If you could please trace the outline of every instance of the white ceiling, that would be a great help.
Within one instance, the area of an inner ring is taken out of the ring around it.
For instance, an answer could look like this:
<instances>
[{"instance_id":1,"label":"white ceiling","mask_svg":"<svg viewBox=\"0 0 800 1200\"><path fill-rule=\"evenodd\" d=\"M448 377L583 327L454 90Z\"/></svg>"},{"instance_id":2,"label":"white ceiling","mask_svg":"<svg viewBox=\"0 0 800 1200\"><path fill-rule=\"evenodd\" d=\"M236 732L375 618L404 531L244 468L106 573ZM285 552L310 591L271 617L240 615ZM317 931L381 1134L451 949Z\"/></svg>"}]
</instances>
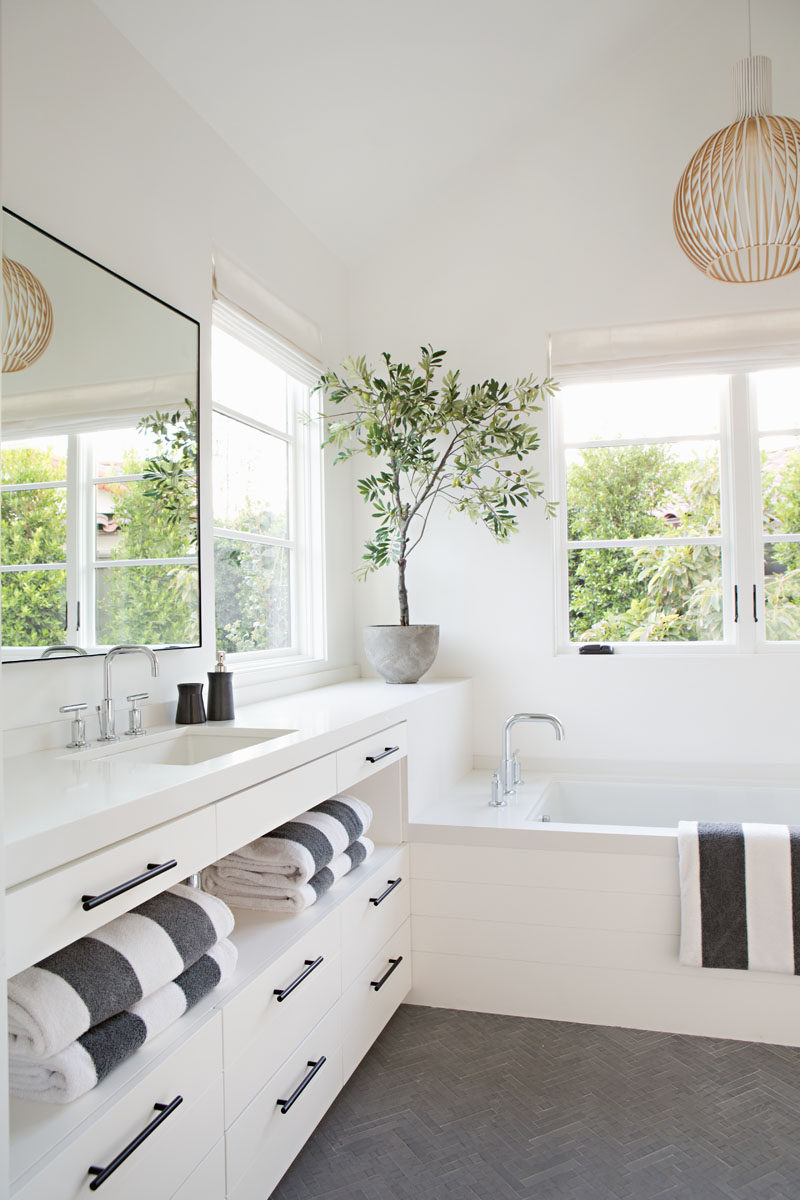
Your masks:
<instances>
[{"instance_id":1,"label":"white ceiling","mask_svg":"<svg viewBox=\"0 0 800 1200\"><path fill-rule=\"evenodd\" d=\"M519 137L533 145L556 110L591 103L593 91L610 86L627 59L651 56L660 77L673 54L675 87L686 69L683 50L697 72L705 59L719 64L727 80L733 60L746 54L746 0L120 0L93 1L183 98L332 251L349 264L361 260L455 178L481 170L481 155ZM753 52L789 53L794 73L800 43L799 0L754 0L753 25L757 28L759 2L769 13L773 32L784 14L799 40L767 49L754 44ZM731 28L714 33L727 17Z\"/></svg>"}]
</instances>

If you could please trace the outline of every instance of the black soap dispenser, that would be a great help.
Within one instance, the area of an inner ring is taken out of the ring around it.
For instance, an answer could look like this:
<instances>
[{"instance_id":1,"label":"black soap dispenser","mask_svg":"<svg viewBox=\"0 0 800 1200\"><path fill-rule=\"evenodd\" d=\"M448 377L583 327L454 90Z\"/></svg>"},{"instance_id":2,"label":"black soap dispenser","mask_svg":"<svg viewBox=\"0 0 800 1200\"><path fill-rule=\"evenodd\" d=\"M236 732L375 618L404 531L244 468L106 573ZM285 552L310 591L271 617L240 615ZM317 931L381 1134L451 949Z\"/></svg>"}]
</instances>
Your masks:
<instances>
[{"instance_id":1,"label":"black soap dispenser","mask_svg":"<svg viewBox=\"0 0 800 1200\"><path fill-rule=\"evenodd\" d=\"M234 715L233 684L233 673L225 669L225 651L217 651L216 658L216 666L214 672L208 672L209 687L208 694L208 707L207 716L209 721L220 721L233 719Z\"/></svg>"}]
</instances>

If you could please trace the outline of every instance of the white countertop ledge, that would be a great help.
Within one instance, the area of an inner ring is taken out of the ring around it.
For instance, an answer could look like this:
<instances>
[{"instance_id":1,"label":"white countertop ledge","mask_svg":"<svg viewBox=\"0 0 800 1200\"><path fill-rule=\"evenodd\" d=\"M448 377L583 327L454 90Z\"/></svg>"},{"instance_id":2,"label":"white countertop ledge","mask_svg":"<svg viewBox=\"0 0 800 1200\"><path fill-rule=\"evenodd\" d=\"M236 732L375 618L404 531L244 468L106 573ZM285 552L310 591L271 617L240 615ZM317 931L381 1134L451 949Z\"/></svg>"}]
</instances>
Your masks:
<instances>
[{"instance_id":1,"label":"white countertop ledge","mask_svg":"<svg viewBox=\"0 0 800 1200\"><path fill-rule=\"evenodd\" d=\"M389 685L377 680L358 680L285 696L242 707L233 721L212 723L221 731L228 729L294 730L269 741L188 766L134 763L122 752L100 759L61 749L14 756L4 759L6 887L11 887L146 830L305 764L406 718L409 709L433 693L460 681L440 681L411 685Z\"/></svg>"}]
</instances>

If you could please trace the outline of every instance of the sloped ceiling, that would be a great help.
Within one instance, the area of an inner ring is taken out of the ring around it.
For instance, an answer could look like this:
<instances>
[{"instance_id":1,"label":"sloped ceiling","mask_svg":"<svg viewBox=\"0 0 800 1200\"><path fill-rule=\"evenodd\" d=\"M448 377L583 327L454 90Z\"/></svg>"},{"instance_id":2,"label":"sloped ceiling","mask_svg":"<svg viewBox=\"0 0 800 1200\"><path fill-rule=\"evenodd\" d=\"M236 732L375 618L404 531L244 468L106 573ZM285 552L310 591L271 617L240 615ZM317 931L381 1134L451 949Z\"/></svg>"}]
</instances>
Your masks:
<instances>
[{"instance_id":1,"label":"sloped ceiling","mask_svg":"<svg viewBox=\"0 0 800 1200\"><path fill-rule=\"evenodd\" d=\"M701 76L714 101L697 126L703 137L733 118L729 73L734 60L747 54L747 0L167 0L94 0L95 4L184 99L333 252L350 265L359 262L412 217L440 188L481 169L481 153L521 138L531 146L560 111L591 104L593 91L625 82L624 61L649 56L656 76L680 90L683 80ZM753 0L753 25L763 44L754 38L753 52L784 57L794 81L800 41L799 0ZM688 130L687 157L697 147Z\"/></svg>"}]
</instances>

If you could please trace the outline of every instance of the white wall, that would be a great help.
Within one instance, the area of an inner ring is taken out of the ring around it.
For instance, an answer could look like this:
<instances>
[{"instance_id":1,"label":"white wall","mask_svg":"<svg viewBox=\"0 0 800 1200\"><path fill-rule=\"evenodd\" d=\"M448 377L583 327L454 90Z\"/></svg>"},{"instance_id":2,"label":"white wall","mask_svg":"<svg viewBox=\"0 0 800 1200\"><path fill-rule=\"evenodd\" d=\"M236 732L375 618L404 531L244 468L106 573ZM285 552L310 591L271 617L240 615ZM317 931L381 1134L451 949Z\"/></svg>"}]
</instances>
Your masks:
<instances>
[{"instance_id":1,"label":"white wall","mask_svg":"<svg viewBox=\"0 0 800 1200\"><path fill-rule=\"evenodd\" d=\"M800 302L800 271L781 281L737 287L706 280L681 254L671 230L671 206L675 185L690 155L710 133L734 119L730 67L747 52L745 11L724 0L677 0L661 7L631 43L597 50L597 73L528 128L518 127L480 156L424 214L359 268L354 279L352 350L373 356L385 349L402 358L429 341L448 350L449 365L461 367L467 379L544 373L546 331L608 324L796 307ZM501 719L517 709L547 709L559 714L567 728L562 757L798 762L798 674L800 659L790 654L727 658L687 657L658 661L553 656L553 574L551 532L540 513L527 512L516 540L502 548L463 518L437 522L409 563L412 621L441 623L442 648L435 672L474 677L476 754L496 757ZM754 52L772 56L776 112L800 114L800 78L795 67L800 38L800 7L792 0L764 0L754 7ZM386 571L357 590L359 624L396 620L393 580ZM529 729L519 735L524 754L557 757L550 730ZM370 525L365 510L358 508L354 556Z\"/></svg>"},{"instance_id":2,"label":"white wall","mask_svg":"<svg viewBox=\"0 0 800 1200\"><path fill-rule=\"evenodd\" d=\"M88 0L4 0L2 34L4 205L201 321L202 512L209 517L209 334L212 252L216 249L248 268L268 289L322 328L326 355L334 362L342 352L347 280L344 268L156 74ZM56 717L59 704L87 699L91 706L101 695L100 660L11 665L4 669L5 727L17 728ZM328 480L328 608L330 616L329 665L342 668L353 661L348 533L351 492L342 473ZM155 700L174 700L177 680L203 679L215 656L210 600L210 543L206 519L201 558L206 584L202 650L164 653L160 679L145 678L145 665L138 659L122 660L115 683L117 695L145 685Z\"/></svg>"}]
</instances>

